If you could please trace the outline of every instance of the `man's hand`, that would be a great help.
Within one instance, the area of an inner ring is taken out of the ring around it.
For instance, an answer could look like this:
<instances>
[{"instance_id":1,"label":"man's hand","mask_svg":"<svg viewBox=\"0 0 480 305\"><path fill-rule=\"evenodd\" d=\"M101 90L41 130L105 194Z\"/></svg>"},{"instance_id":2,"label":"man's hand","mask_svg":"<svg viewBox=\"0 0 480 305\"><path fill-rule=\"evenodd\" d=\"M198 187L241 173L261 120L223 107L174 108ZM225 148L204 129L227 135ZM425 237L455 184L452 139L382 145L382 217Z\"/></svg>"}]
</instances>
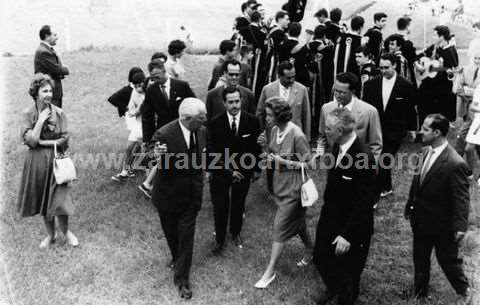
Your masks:
<instances>
[{"instance_id":1,"label":"man's hand","mask_svg":"<svg viewBox=\"0 0 480 305\"><path fill-rule=\"evenodd\" d=\"M237 171L233 171L232 176L232 180L234 183L238 183L239 182L245 178L241 173Z\"/></svg>"},{"instance_id":2,"label":"man's hand","mask_svg":"<svg viewBox=\"0 0 480 305\"><path fill-rule=\"evenodd\" d=\"M455 239L456 243L460 243L464 238L466 233L464 232L459 232L461 231L455 233Z\"/></svg>"},{"instance_id":3,"label":"man's hand","mask_svg":"<svg viewBox=\"0 0 480 305\"><path fill-rule=\"evenodd\" d=\"M348 252L350 248L351 244L345 239L341 236L340 235L335 238L336 239L332 242L332 246L336 244L335 255L338 256L342 255Z\"/></svg>"}]
</instances>

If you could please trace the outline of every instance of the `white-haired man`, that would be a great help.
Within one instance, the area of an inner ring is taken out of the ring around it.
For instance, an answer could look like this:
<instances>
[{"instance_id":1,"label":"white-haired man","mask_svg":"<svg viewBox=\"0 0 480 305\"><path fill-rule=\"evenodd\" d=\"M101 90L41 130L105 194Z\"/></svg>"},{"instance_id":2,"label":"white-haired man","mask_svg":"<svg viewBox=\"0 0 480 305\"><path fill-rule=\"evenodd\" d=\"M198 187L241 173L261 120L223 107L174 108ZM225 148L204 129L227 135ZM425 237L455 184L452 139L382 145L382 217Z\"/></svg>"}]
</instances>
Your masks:
<instances>
[{"instance_id":1,"label":"white-haired man","mask_svg":"<svg viewBox=\"0 0 480 305\"><path fill-rule=\"evenodd\" d=\"M201 207L203 188L203 167L201 155L205 151L206 143L206 129L203 125L206 121L206 110L205 105L201 100L194 98L185 98L179 107L179 118L163 126L154 133L152 140L155 144L155 155L158 161L157 166L157 174L154 180L152 194L152 201L158 210L163 230L172 255L172 261L167 265L174 269L174 283L177 287L181 298L190 299L192 295L189 282L189 275L192 258L196 216Z\"/></svg>"}]
</instances>

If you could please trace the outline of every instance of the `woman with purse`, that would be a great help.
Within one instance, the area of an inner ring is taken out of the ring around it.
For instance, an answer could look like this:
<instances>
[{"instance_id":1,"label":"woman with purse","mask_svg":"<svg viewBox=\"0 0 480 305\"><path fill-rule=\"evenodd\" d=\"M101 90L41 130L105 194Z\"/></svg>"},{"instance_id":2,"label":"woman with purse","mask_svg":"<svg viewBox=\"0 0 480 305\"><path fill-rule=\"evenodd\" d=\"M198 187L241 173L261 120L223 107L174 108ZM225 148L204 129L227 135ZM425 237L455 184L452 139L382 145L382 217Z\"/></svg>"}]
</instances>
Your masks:
<instances>
[{"instance_id":1,"label":"woman with purse","mask_svg":"<svg viewBox=\"0 0 480 305\"><path fill-rule=\"evenodd\" d=\"M264 134L260 136L258 142L268 153L267 159L274 169L273 178L273 197L277 207L273 228L273 243L270 261L261 279L255 284L255 288L266 288L275 278L274 268L282 252L285 242L297 234L305 245L305 252L302 259L296 265L300 267L308 265L312 258L313 244L307 229L305 217L306 208L302 206L301 191L303 183L302 176L302 168L309 164L311 160L311 149L305 135L299 127L290 121L292 116L291 107L285 99L278 97L272 97L266 101L266 124L272 127L269 145L267 143Z\"/></svg>"},{"instance_id":2,"label":"woman with purse","mask_svg":"<svg viewBox=\"0 0 480 305\"><path fill-rule=\"evenodd\" d=\"M76 246L80 243L68 228L68 218L73 212L73 206L69 188L67 183L57 184L54 172L54 163L56 151L63 153L67 149L69 136L67 132L66 117L64 111L51 103L54 83L48 75L36 73L30 85L29 92L35 103L24 111L21 123L21 135L23 143L28 147L24 163L17 206L21 217L27 217L39 214L43 217L48 236L40 244L40 248L45 248L55 242L56 237L54 217L57 217L59 226L69 245Z\"/></svg>"}]
</instances>

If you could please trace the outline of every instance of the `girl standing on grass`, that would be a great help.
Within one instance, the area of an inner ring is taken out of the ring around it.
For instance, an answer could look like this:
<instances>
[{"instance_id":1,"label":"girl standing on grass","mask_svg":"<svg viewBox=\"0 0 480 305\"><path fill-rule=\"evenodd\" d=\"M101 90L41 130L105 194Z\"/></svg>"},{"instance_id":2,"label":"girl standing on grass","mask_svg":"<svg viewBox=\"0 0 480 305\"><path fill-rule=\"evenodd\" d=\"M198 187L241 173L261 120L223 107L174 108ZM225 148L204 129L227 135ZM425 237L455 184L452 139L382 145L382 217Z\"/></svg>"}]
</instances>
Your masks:
<instances>
[{"instance_id":1,"label":"girl standing on grass","mask_svg":"<svg viewBox=\"0 0 480 305\"><path fill-rule=\"evenodd\" d=\"M69 186L65 184L57 184L53 172L54 154L54 145L61 154L68 148L68 137L66 117L64 111L51 103L53 93L54 82L47 74L36 73L30 85L29 92L35 103L24 111L21 123L21 135L23 143L28 147L26 153L20 185L17 207L21 217L27 217L39 214L43 217L48 236L40 244L40 248L45 248L54 243L57 237L55 230L55 216L57 218L60 229L69 245L78 247L79 241L68 228L68 217L73 214L73 206Z\"/></svg>"},{"instance_id":2,"label":"girl standing on grass","mask_svg":"<svg viewBox=\"0 0 480 305\"><path fill-rule=\"evenodd\" d=\"M122 171L116 175L112 176L112 180L117 181L124 181L131 177L135 176L132 166L134 159L134 153L139 150L142 139L142 122L140 109L143 103L145 97L144 90L144 86L145 76L143 72L137 72L132 77L132 81L133 89L131 93L130 98L125 115L125 120L127 128L130 132L124 160Z\"/></svg>"}]
</instances>

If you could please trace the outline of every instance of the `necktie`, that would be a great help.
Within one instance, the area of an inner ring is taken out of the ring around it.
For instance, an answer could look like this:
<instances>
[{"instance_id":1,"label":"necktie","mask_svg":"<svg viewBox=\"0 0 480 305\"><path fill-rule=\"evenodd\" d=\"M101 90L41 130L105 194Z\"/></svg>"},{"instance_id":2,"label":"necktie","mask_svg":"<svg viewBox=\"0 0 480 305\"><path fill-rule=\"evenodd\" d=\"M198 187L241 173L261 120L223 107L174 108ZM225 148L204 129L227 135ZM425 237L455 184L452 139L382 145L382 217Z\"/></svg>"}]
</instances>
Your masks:
<instances>
[{"instance_id":1,"label":"necktie","mask_svg":"<svg viewBox=\"0 0 480 305\"><path fill-rule=\"evenodd\" d=\"M166 91L166 87L165 84L161 84L160 86L163 97L164 95L165 100L169 106L169 99Z\"/></svg>"},{"instance_id":2,"label":"necktie","mask_svg":"<svg viewBox=\"0 0 480 305\"><path fill-rule=\"evenodd\" d=\"M196 150L196 146L194 132L190 132L189 145L190 143L189 148L190 152L194 153Z\"/></svg>"},{"instance_id":3,"label":"necktie","mask_svg":"<svg viewBox=\"0 0 480 305\"><path fill-rule=\"evenodd\" d=\"M434 151L432 148L429 148L429 150L423 162L422 168L420 176L420 184L422 184L425 177L428 171L432 155L433 155Z\"/></svg>"},{"instance_id":4,"label":"necktie","mask_svg":"<svg viewBox=\"0 0 480 305\"><path fill-rule=\"evenodd\" d=\"M237 135L237 128L236 121L236 117L233 117L231 126L231 130L234 135Z\"/></svg>"},{"instance_id":5,"label":"necktie","mask_svg":"<svg viewBox=\"0 0 480 305\"><path fill-rule=\"evenodd\" d=\"M339 149L338 153L335 167L339 167L338 166L340 163L343 156L342 149L340 146Z\"/></svg>"},{"instance_id":6,"label":"necktie","mask_svg":"<svg viewBox=\"0 0 480 305\"><path fill-rule=\"evenodd\" d=\"M473 82L475 82L478 76L479 68L478 66L475 70L473 78Z\"/></svg>"}]
</instances>

